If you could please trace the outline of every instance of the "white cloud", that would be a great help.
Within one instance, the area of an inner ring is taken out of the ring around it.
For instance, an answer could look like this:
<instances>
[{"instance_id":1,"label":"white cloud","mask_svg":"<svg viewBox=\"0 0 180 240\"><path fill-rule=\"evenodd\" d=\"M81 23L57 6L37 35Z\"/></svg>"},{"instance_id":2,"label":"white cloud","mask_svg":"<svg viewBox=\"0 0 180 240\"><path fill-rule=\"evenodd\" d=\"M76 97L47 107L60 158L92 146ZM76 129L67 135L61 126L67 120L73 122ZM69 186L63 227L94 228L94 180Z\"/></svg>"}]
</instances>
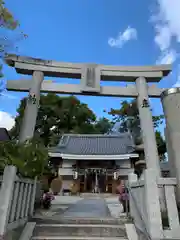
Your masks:
<instances>
[{"instance_id":1,"label":"white cloud","mask_svg":"<svg viewBox=\"0 0 180 240\"><path fill-rule=\"evenodd\" d=\"M173 88L179 88L180 86L180 79L179 76L177 81L173 86Z\"/></svg>"},{"instance_id":2,"label":"white cloud","mask_svg":"<svg viewBox=\"0 0 180 240\"><path fill-rule=\"evenodd\" d=\"M135 28L127 27L127 29L123 32L119 32L119 33L117 37L118 38L109 38L108 43L111 47L116 47L120 48L127 42L131 40L136 40L137 38L137 30Z\"/></svg>"},{"instance_id":3,"label":"white cloud","mask_svg":"<svg viewBox=\"0 0 180 240\"><path fill-rule=\"evenodd\" d=\"M3 127L7 129L8 130L9 130L14 126L15 122L14 118L8 113L6 112L0 111L0 127Z\"/></svg>"},{"instance_id":4,"label":"white cloud","mask_svg":"<svg viewBox=\"0 0 180 240\"><path fill-rule=\"evenodd\" d=\"M175 62L178 57L177 51L176 50L173 46L173 40L175 45L180 43L180 16L179 12L180 8L180 0L156 0L157 4L157 13L152 15L151 18L152 23L153 21L155 32L155 36L154 40L161 52L161 56L160 57L161 61L156 61L159 63L171 63Z\"/></svg>"},{"instance_id":5,"label":"white cloud","mask_svg":"<svg viewBox=\"0 0 180 240\"><path fill-rule=\"evenodd\" d=\"M176 51L174 50L168 50L170 51L166 51L162 52L161 56L159 57L156 63L157 64L172 64L177 59L177 55L178 55Z\"/></svg>"},{"instance_id":6,"label":"white cloud","mask_svg":"<svg viewBox=\"0 0 180 240\"><path fill-rule=\"evenodd\" d=\"M174 83L173 87L180 87L180 65L178 65L178 69L177 73L178 71L177 76L177 80L175 84Z\"/></svg>"}]
</instances>

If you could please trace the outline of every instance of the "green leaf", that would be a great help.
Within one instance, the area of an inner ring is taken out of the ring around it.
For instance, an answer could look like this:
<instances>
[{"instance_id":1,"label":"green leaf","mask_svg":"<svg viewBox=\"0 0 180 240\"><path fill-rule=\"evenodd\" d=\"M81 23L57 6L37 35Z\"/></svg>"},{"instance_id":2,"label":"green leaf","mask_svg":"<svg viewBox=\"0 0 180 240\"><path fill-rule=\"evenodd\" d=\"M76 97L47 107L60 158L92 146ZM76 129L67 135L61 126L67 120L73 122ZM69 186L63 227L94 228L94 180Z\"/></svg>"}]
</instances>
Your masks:
<instances>
[{"instance_id":1,"label":"green leaf","mask_svg":"<svg viewBox=\"0 0 180 240\"><path fill-rule=\"evenodd\" d=\"M48 169L48 152L46 148L41 144L35 140L31 140L31 141L21 144L16 143L18 142L11 141L0 143L0 157L1 155L0 164L0 168L2 168L5 164L8 165L13 165L17 167L19 172L22 176L24 176L32 178L36 176L41 176L43 173L46 165Z\"/></svg>"}]
</instances>

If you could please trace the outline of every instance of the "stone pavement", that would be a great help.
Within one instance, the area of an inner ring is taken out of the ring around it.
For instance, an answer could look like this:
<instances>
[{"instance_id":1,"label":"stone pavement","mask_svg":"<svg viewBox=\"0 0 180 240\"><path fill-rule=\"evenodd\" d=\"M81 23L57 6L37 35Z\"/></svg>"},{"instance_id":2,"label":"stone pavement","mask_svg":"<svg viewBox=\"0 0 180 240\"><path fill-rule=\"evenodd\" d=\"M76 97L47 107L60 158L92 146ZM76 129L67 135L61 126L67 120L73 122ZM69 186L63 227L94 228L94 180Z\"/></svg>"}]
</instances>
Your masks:
<instances>
[{"instance_id":1,"label":"stone pavement","mask_svg":"<svg viewBox=\"0 0 180 240\"><path fill-rule=\"evenodd\" d=\"M78 196L67 196L57 195L59 196L55 196L55 198L52 202L52 205L69 205L74 204L79 201L83 199L82 197Z\"/></svg>"},{"instance_id":2,"label":"stone pavement","mask_svg":"<svg viewBox=\"0 0 180 240\"><path fill-rule=\"evenodd\" d=\"M112 196L114 197L106 198L105 200L110 212L112 217L115 218L120 218L118 217L122 216L126 214L122 213L123 212L123 208L122 204L120 204L118 197L119 196Z\"/></svg>"},{"instance_id":3,"label":"stone pavement","mask_svg":"<svg viewBox=\"0 0 180 240\"><path fill-rule=\"evenodd\" d=\"M119 201L117 196L108 197L108 198L97 197L85 198L78 196L56 196L55 200L52 201L52 206L50 210L40 210L42 211L36 213L36 217L38 218L45 217L49 217L49 218L53 217L53 216L57 218L62 217L71 217L76 218L87 217L96 218L100 217L103 218L112 217L117 219L118 218L124 215L122 212L122 205L120 205Z\"/></svg>"},{"instance_id":4,"label":"stone pavement","mask_svg":"<svg viewBox=\"0 0 180 240\"><path fill-rule=\"evenodd\" d=\"M98 199L83 199L70 206L64 213L63 216L66 217L75 217L79 218L81 217L85 218L92 217L96 218L105 217L103 218L110 216L110 213L105 200L100 198Z\"/></svg>"},{"instance_id":5,"label":"stone pavement","mask_svg":"<svg viewBox=\"0 0 180 240\"><path fill-rule=\"evenodd\" d=\"M124 240L128 240L126 232L125 224L129 221L126 217L117 216L113 217L113 212L116 212L116 215L121 206L118 202L117 197L107 198L92 196L89 198L68 197L62 196L62 199L60 196L53 202L52 207L49 211L48 216L36 219L36 226L33 235L32 240L45 240L43 239L52 240L58 239L65 240L63 239L74 240L84 240L82 239L91 240L89 239L98 240L115 240L119 239ZM117 207L114 206L118 203Z\"/></svg>"}]
</instances>

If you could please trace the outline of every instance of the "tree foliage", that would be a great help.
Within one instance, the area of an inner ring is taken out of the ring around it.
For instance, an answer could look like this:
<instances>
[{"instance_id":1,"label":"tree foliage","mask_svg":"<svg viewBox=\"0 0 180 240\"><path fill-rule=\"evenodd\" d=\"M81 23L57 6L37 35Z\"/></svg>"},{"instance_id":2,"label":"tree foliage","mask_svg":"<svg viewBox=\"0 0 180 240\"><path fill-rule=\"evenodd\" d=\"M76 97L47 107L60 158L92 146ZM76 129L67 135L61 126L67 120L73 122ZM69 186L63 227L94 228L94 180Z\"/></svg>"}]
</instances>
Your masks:
<instances>
[{"instance_id":1,"label":"tree foliage","mask_svg":"<svg viewBox=\"0 0 180 240\"><path fill-rule=\"evenodd\" d=\"M15 30L19 24L18 21L15 20L12 14L5 6L5 2L2 0L0 0L0 28L1 32L0 41L0 55L1 59L7 52L11 44L11 40L10 42L8 38L7 38L4 30ZM1 69L2 71L2 65L0 69L1 75L2 75Z\"/></svg>"},{"instance_id":2,"label":"tree foliage","mask_svg":"<svg viewBox=\"0 0 180 240\"><path fill-rule=\"evenodd\" d=\"M5 2L2 0L0 0L0 23L1 27L6 28L12 30L16 29L16 28L19 24L17 20L14 19L13 15L5 6Z\"/></svg>"},{"instance_id":3,"label":"tree foliage","mask_svg":"<svg viewBox=\"0 0 180 240\"><path fill-rule=\"evenodd\" d=\"M88 105L81 102L77 98L73 96L67 97L62 97L55 94L50 93L46 95L41 95L39 109L35 129L35 134L34 138L43 143L46 147L53 146L57 144L62 134L64 133L93 134L91 133L102 134L109 134L113 133L113 126L118 123L118 132L123 132L130 131L134 138L136 144L141 144L142 142L140 122L138 109L137 107L136 100L130 101L132 102L123 101L120 109L111 109L108 114L112 116L112 122L106 118L97 119L95 114L88 107ZM14 139L18 139L18 138L26 104L26 98L23 98L17 110L18 114L15 120L15 125L10 134ZM164 140L161 134L157 129L163 120L163 115L153 116L153 120L154 126L156 130L156 138L159 151L160 154L164 154L166 152L166 148Z\"/></svg>"},{"instance_id":4,"label":"tree foliage","mask_svg":"<svg viewBox=\"0 0 180 240\"><path fill-rule=\"evenodd\" d=\"M121 103L121 107L118 109L114 109L112 108L108 113L112 116L114 124L115 123L119 123L118 127L118 131L121 132L125 132L130 131L133 136L137 144L141 144L142 143L142 139L140 122L139 113L137 105L136 99L129 102L128 101L124 101ZM158 148L161 149L161 153L165 153L166 152L165 143L163 138L161 134L157 129L159 126L163 121L163 115L159 115L155 116L152 116L156 135L156 139Z\"/></svg>"},{"instance_id":5,"label":"tree foliage","mask_svg":"<svg viewBox=\"0 0 180 240\"><path fill-rule=\"evenodd\" d=\"M104 117L101 118L96 122L95 127L95 129L94 127L96 133L105 134L110 134L111 132L112 126L113 128L113 123L108 119Z\"/></svg>"},{"instance_id":6,"label":"tree foliage","mask_svg":"<svg viewBox=\"0 0 180 240\"><path fill-rule=\"evenodd\" d=\"M35 178L33 177L38 176L40 177L48 168L48 151L40 142L32 140L22 144L18 143L15 141L9 141L1 142L0 145L0 169L3 170L6 165L12 165L16 166L20 175L26 177Z\"/></svg>"},{"instance_id":7,"label":"tree foliage","mask_svg":"<svg viewBox=\"0 0 180 240\"><path fill-rule=\"evenodd\" d=\"M63 133L77 133L81 134L100 133L104 134L108 133L111 128L111 124L108 119L104 118L97 120L96 116L93 111L88 108L87 104L81 103L77 98L73 96L67 97L61 97L55 94L50 94L45 95L41 95L39 109L36 123L35 132L35 138L41 139L44 145L47 146L55 145ZM17 109L18 115L15 119L15 127L11 131L11 136L17 139L18 137L26 103L26 98L21 100L19 108Z\"/></svg>"},{"instance_id":8,"label":"tree foliage","mask_svg":"<svg viewBox=\"0 0 180 240\"><path fill-rule=\"evenodd\" d=\"M20 30L19 26L20 26L18 21L14 18L13 14L5 7L5 2L2 0L0 0L0 59L2 60L7 53L11 50L17 50L17 45L14 45L18 42L16 41L22 40L27 38L27 35L25 34L21 31L16 31L12 34L8 34L9 31ZM1 61L0 70L0 77L3 77L2 68L2 63Z\"/></svg>"}]
</instances>

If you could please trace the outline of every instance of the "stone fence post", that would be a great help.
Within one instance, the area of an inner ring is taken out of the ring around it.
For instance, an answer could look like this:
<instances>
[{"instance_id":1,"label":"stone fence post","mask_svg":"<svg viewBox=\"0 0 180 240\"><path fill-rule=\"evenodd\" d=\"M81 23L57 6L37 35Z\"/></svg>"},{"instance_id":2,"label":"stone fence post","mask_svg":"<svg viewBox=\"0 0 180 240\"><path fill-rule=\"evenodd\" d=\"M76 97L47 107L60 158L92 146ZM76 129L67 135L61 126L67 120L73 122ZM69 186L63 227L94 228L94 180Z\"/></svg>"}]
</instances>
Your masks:
<instances>
[{"instance_id":1,"label":"stone fence post","mask_svg":"<svg viewBox=\"0 0 180 240\"><path fill-rule=\"evenodd\" d=\"M136 213L136 206L134 206L134 201L130 193L129 195L129 199L130 209L130 213L131 217L136 218L137 215L138 217L138 213ZM131 183L136 182L138 181L137 176L137 175L133 173L129 173L131 174L128 174L128 181L129 187L131 187Z\"/></svg>"},{"instance_id":2,"label":"stone fence post","mask_svg":"<svg viewBox=\"0 0 180 240\"><path fill-rule=\"evenodd\" d=\"M36 198L36 194L37 182L37 177L35 177L34 181L32 194L31 197L31 202L29 212L30 216L33 216L34 212L34 207Z\"/></svg>"},{"instance_id":3,"label":"stone fence post","mask_svg":"<svg viewBox=\"0 0 180 240\"><path fill-rule=\"evenodd\" d=\"M16 167L14 166L6 166L4 170L2 184L0 190L0 239L2 239L6 232L6 228L9 216L13 192L14 184L16 176Z\"/></svg>"},{"instance_id":4,"label":"stone fence post","mask_svg":"<svg viewBox=\"0 0 180 240\"><path fill-rule=\"evenodd\" d=\"M159 202L160 196L157 182L157 178L156 171L153 170L155 169L146 169L145 171L144 178L144 182L145 192L144 196L145 200L145 204L147 213L147 222L149 233L152 239L163 239L163 232L161 216L161 212L160 201Z\"/></svg>"}]
</instances>

